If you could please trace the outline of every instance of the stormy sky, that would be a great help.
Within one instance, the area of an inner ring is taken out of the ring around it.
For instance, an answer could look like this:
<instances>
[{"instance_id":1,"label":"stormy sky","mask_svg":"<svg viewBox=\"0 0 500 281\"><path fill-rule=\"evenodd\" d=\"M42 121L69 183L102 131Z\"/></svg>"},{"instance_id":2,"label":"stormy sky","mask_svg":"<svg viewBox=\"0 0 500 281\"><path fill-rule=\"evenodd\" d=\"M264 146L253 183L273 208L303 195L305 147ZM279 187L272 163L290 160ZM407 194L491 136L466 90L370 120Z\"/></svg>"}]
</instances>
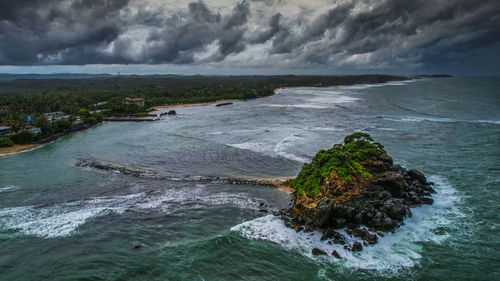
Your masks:
<instances>
[{"instance_id":1,"label":"stormy sky","mask_svg":"<svg viewBox=\"0 0 500 281\"><path fill-rule=\"evenodd\" d=\"M0 0L0 72L88 72L99 73L120 71L124 73L247 74L269 74L410 73L500 74L500 0L365 0L349 1L327 0L207 0L201 1L167 0Z\"/></svg>"}]
</instances>

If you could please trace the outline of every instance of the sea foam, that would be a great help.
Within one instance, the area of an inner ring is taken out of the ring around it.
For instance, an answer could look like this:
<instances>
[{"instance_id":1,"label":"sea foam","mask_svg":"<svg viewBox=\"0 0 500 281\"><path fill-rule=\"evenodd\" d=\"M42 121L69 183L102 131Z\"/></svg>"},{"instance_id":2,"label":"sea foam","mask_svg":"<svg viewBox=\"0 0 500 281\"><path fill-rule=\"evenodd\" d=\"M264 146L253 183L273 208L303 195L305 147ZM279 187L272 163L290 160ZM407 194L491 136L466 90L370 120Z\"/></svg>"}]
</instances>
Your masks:
<instances>
[{"instance_id":1,"label":"sea foam","mask_svg":"<svg viewBox=\"0 0 500 281\"><path fill-rule=\"evenodd\" d=\"M57 238L77 234L79 227L86 223L91 219L113 214L123 214L126 210L139 211L151 211L169 214L182 209L226 205L248 210L259 211L263 206L268 210L278 211L268 206L264 200L255 198L244 192L219 192L211 194L206 192L206 187L199 186L194 188L184 189L171 189L155 194L149 194L142 192L121 196L113 196L97 197L70 202L38 206L23 206L0 209L0 230L10 233L28 235L44 238Z\"/></svg>"},{"instance_id":2,"label":"sea foam","mask_svg":"<svg viewBox=\"0 0 500 281\"><path fill-rule=\"evenodd\" d=\"M344 249L342 245L330 244L320 240L321 234L317 232L298 232L285 226L281 218L271 215L262 217L236 225L230 229L250 239L257 239L277 243L288 250L296 251L306 257L319 262L336 263L343 265L346 269L355 271L359 269L371 271L378 275L393 276L409 270L418 265L422 255L422 246L421 242L442 243L447 240L460 221L466 217L463 211L457 206L461 199L460 195L444 178L433 176L428 179L436 183L436 189L438 193L434 195L434 204L412 209L413 217L405 219L405 224L394 233L385 233L385 237L380 237L377 244L365 247L363 251L354 253ZM313 248L319 248L330 254L334 249L342 256L340 260L332 256L315 256L311 254ZM350 244L358 240L354 237L350 237ZM347 234L342 230L338 230L342 233Z\"/></svg>"}]
</instances>

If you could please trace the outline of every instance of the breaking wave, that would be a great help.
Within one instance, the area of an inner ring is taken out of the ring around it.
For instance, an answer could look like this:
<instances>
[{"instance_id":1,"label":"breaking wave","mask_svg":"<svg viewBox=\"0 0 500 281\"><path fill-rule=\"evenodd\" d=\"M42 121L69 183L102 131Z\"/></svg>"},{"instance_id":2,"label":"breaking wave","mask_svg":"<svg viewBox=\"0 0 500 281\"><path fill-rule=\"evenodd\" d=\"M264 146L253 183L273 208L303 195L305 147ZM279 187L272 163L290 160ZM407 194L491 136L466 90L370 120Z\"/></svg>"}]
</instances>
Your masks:
<instances>
[{"instance_id":1,"label":"breaking wave","mask_svg":"<svg viewBox=\"0 0 500 281\"><path fill-rule=\"evenodd\" d=\"M400 122L421 122L425 121L430 122L454 123L468 123L491 124L500 125L500 120L471 120L453 119L449 118L431 117L423 117L407 116L409 117L393 118L383 117L389 120Z\"/></svg>"},{"instance_id":2,"label":"breaking wave","mask_svg":"<svg viewBox=\"0 0 500 281\"><path fill-rule=\"evenodd\" d=\"M259 211L263 209L277 212L263 200L254 198L245 193L226 193L226 192L207 194L204 188L199 187L186 190L168 190L161 194L151 195L143 192L122 196L97 197L84 200L40 206L24 206L0 209L0 231L4 233L29 235L44 238L54 238L68 236L78 233L78 228L91 219L112 214L121 214L128 210L135 211L146 210L165 213L172 213L182 209L221 205L228 205L247 210Z\"/></svg>"},{"instance_id":3,"label":"breaking wave","mask_svg":"<svg viewBox=\"0 0 500 281\"><path fill-rule=\"evenodd\" d=\"M300 136L293 134L285 138L275 145L270 143L252 142L248 142L233 144L227 144L229 146L241 149L249 150L258 153L262 153L270 155L274 155L278 156L299 162L305 163L311 160L304 156L300 156L295 154L289 153L287 150L293 146L292 142L298 139L303 139Z\"/></svg>"}]
</instances>

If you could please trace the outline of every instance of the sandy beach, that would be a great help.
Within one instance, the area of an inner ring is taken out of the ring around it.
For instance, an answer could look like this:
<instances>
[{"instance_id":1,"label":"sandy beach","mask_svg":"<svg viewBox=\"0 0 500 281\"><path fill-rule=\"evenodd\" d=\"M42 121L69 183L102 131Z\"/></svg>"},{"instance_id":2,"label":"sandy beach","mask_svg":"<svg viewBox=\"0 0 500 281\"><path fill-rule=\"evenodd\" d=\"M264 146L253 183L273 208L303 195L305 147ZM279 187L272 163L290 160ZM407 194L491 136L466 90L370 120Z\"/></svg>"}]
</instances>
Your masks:
<instances>
[{"instance_id":1,"label":"sandy beach","mask_svg":"<svg viewBox=\"0 0 500 281\"><path fill-rule=\"evenodd\" d=\"M15 144L14 146L10 147L0 147L0 155L8 154L22 151L33 148L39 145L40 144L33 144L21 145Z\"/></svg>"}]
</instances>

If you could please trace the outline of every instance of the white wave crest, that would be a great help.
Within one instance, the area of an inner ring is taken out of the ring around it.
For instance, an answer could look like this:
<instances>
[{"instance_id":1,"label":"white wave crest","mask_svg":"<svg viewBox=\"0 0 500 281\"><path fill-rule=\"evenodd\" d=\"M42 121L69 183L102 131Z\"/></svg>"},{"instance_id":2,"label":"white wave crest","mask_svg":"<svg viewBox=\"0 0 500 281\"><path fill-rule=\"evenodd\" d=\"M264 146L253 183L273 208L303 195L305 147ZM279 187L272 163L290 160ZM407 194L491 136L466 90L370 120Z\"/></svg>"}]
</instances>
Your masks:
<instances>
[{"instance_id":1,"label":"white wave crest","mask_svg":"<svg viewBox=\"0 0 500 281\"><path fill-rule=\"evenodd\" d=\"M168 190L160 194L150 195L143 192L122 196L114 196L98 197L82 200L45 206L24 206L0 209L0 230L21 234L36 236L42 238L53 238L69 236L77 233L80 226L86 223L90 219L112 214L121 214L127 210L153 210L165 213L171 213L181 209L220 205L232 205L242 209L259 211L265 203L262 199L253 198L244 192L238 193L228 193L224 192L208 194L203 186L186 190Z\"/></svg>"},{"instance_id":2,"label":"white wave crest","mask_svg":"<svg viewBox=\"0 0 500 281\"><path fill-rule=\"evenodd\" d=\"M491 124L500 125L500 120L476 120L454 119L449 118L433 117L426 117L406 116L408 117L394 118L386 118L386 119L394 121L403 122L421 122L425 121L430 122L454 123L468 123Z\"/></svg>"},{"instance_id":3,"label":"white wave crest","mask_svg":"<svg viewBox=\"0 0 500 281\"><path fill-rule=\"evenodd\" d=\"M275 146L274 151L276 154L282 157L296 161L304 163L307 163L310 159L293 154L289 152L287 152L288 149L293 146L293 142L299 139L303 139L304 138L300 136L295 134L291 134L293 135L288 136L281 141Z\"/></svg>"},{"instance_id":4,"label":"white wave crest","mask_svg":"<svg viewBox=\"0 0 500 281\"><path fill-rule=\"evenodd\" d=\"M270 143L250 142L243 142L245 143L228 144L228 146L234 147L236 148L248 150L259 153L272 151L273 145L269 144Z\"/></svg>"},{"instance_id":5,"label":"white wave crest","mask_svg":"<svg viewBox=\"0 0 500 281\"><path fill-rule=\"evenodd\" d=\"M0 193L15 189L19 188L17 187L19 186L11 185L9 186L0 187Z\"/></svg>"}]
</instances>

